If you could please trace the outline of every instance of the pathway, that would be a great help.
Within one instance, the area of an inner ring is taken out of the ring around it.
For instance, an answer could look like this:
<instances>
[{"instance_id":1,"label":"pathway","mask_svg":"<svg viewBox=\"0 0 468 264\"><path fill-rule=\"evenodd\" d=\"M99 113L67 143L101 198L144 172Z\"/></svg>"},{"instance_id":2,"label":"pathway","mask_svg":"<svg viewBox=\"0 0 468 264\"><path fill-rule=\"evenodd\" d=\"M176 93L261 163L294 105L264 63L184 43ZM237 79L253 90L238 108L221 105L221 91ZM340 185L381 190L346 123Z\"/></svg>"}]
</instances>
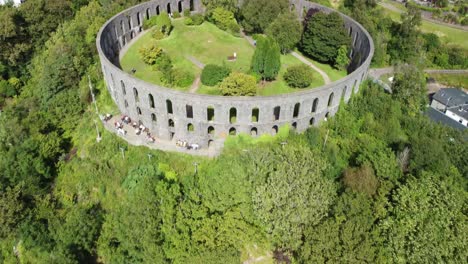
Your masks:
<instances>
[{"instance_id":1,"label":"pathway","mask_svg":"<svg viewBox=\"0 0 468 264\"><path fill-rule=\"evenodd\" d=\"M305 64L307 65L319 73L322 77L326 85L332 82L327 73L322 70L316 66L311 62L305 58L305 57L294 51L290 53L292 54L291 55L295 57ZM242 31L241 30L241 35L253 46L255 46L255 40L251 37L247 35Z\"/></svg>"},{"instance_id":2,"label":"pathway","mask_svg":"<svg viewBox=\"0 0 468 264\"><path fill-rule=\"evenodd\" d=\"M440 25L449 27L466 31L468 31L468 27L466 26L459 25L448 23L431 18L427 13L431 13L429 12L422 11L421 14L421 18L429 22L435 23ZM378 3L378 4L383 7L394 12L400 13L400 14L405 12L389 3L381 2Z\"/></svg>"},{"instance_id":3,"label":"pathway","mask_svg":"<svg viewBox=\"0 0 468 264\"><path fill-rule=\"evenodd\" d=\"M123 129L128 133L125 135L119 135L114 127L114 122L119 121L120 123L120 115L116 115L110 120L106 122L102 122L105 129L123 139L131 145L138 146L143 146L147 147L151 149L155 149L165 151L185 153L186 154L200 156L214 157L218 156L221 152L222 147L223 143L214 143L215 145L209 148L205 147L198 150L190 150L176 146L176 139L187 140L182 138L175 138L171 141L157 138L155 143L149 143L144 132L140 135L135 135L135 129L131 125L123 124ZM193 143L198 143L196 142L190 142Z\"/></svg>"},{"instance_id":4,"label":"pathway","mask_svg":"<svg viewBox=\"0 0 468 264\"><path fill-rule=\"evenodd\" d=\"M200 86L201 80L200 74L194 81L189 91L189 93L196 93ZM201 69L202 69L206 66L203 63L194 57L192 56L187 56L186 58L190 61L196 66Z\"/></svg>"},{"instance_id":5,"label":"pathway","mask_svg":"<svg viewBox=\"0 0 468 264\"><path fill-rule=\"evenodd\" d=\"M201 80L201 78L202 77L198 76L197 77L193 83L189 91L189 93L196 93L196 92L199 88Z\"/></svg>"}]
</instances>

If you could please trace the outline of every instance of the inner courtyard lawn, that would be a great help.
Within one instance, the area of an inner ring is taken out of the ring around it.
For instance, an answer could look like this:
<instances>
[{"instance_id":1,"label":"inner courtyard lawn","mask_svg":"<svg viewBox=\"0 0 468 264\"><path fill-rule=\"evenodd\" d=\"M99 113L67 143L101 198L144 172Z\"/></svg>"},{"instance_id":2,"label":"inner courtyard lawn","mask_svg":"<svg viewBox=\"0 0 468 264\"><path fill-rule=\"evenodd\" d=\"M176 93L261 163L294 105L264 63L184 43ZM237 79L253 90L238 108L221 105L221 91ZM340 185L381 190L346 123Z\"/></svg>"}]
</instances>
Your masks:
<instances>
[{"instance_id":1,"label":"inner courtyard lawn","mask_svg":"<svg viewBox=\"0 0 468 264\"><path fill-rule=\"evenodd\" d=\"M174 28L170 36L162 40L157 41L158 45L170 56L175 68L183 69L191 73L196 77L200 75L201 69L194 64L194 60L206 65L209 64L226 65L234 71L248 73L250 68L251 60L254 50L247 40L241 37L236 37L231 34L221 30L211 23L206 22L199 26L186 26L183 19L172 20ZM134 76L138 78L157 85L164 85L161 80L161 73L153 70L152 67L144 63L140 57L139 50L152 40L151 32L149 31L133 42L121 59L121 66L124 71L131 72L134 68L136 71ZM281 55L282 66L276 81L258 84L257 95L271 95L287 93L298 91L300 89L290 88L283 79L283 75L286 71L287 67L303 63L291 55ZM201 85L196 92L203 94L220 95L219 87L210 87ZM311 88L323 85L324 81L320 75L316 72L314 80L310 87ZM228 62L227 58L235 53L237 54L237 60L232 62ZM188 91L191 87L173 87L172 88L183 91ZM337 71L336 77L343 75Z\"/></svg>"}]
</instances>

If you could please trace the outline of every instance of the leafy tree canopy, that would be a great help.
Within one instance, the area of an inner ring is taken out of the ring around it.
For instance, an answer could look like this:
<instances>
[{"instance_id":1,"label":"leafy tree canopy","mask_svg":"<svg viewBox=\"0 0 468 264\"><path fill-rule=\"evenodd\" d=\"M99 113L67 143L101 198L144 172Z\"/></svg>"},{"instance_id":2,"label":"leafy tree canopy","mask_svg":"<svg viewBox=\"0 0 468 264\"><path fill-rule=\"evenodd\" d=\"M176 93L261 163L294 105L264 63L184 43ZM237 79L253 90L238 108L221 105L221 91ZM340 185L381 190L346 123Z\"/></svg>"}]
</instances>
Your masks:
<instances>
[{"instance_id":1,"label":"leafy tree canopy","mask_svg":"<svg viewBox=\"0 0 468 264\"><path fill-rule=\"evenodd\" d=\"M268 0L245 0L241 8L241 23L244 28L247 32L254 33L263 33L268 27L277 17L279 15L284 12L287 12L289 7L289 0L278 0L274 1Z\"/></svg>"}]
</instances>

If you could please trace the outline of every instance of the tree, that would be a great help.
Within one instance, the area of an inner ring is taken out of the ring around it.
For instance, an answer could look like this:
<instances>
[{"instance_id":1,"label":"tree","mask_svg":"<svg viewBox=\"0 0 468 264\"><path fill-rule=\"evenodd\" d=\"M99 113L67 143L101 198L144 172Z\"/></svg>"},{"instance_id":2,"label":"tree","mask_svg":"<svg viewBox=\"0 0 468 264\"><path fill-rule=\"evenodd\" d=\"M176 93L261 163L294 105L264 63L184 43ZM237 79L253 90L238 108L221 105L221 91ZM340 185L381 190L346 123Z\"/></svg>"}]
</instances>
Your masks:
<instances>
[{"instance_id":1,"label":"tree","mask_svg":"<svg viewBox=\"0 0 468 264\"><path fill-rule=\"evenodd\" d=\"M336 58L335 61L335 66L337 69L344 70L349 65L350 61L349 57L348 56L348 50L347 46L342 45L338 50L338 53Z\"/></svg>"},{"instance_id":2,"label":"tree","mask_svg":"<svg viewBox=\"0 0 468 264\"><path fill-rule=\"evenodd\" d=\"M214 10L219 7L224 9L233 13L237 13L236 12L238 8L238 1L236 0L202 0L203 5L206 7L207 15L211 17L213 10Z\"/></svg>"},{"instance_id":3,"label":"tree","mask_svg":"<svg viewBox=\"0 0 468 264\"><path fill-rule=\"evenodd\" d=\"M426 100L426 84L424 74L422 70L417 67L413 65L399 65L395 70L395 74L394 79L392 85L392 95L403 104L407 106L408 113L413 116L417 114L421 108L425 105Z\"/></svg>"},{"instance_id":4,"label":"tree","mask_svg":"<svg viewBox=\"0 0 468 264\"><path fill-rule=\"evenodd\" d=\"M290 87L299 88L304 88L309 87L312 82L314 78L312 69L309 66L302 64L298 65L294 65L289 67L284 75L284 78Z\"/></svg>"},{"instance_id":5,"label":"tree","mask_svg":"<svg viewBox=\"0 0 468 264\"><path fill-rule=\"evenodd\" d=\"M268 27L275 19L279 15L284 12L288 11L289 5L289 0L277 0L273 1L269 0L246 0L241 8L241 23L244 28L246 32L253 33L263 33Z\"/></svg>"},{"instance_id":6,"label":"tree","mask_svg":"<svg viewBox=\"0 0 468 264\"><path fill-rule=\"evenodd\" d=\"M139 49L139 52L142 59L146 64L151 65L155 65L159 57L163 54L163 52L162 48L158 47L156 42L153 42Z\"/></svg>"},{"instance_id":7,"label":"tree","mask_svg":"<svg viewBox=\"0 0 468 264\"><path fill-rule=\"evenodd\" d=\"M269 26L266 30L266 34L276 40L280 47L283 54L285 54L294 48L301 38L303 29L301 24L298 19L295 13L289 12L279 15Z\"/></svg>"},{"instance_id":8,"label":"tree","mask_svg":"<svg viewBox=\"0 0 468 264\"><path fill-rule=\"evenodd\" d=\"M226 78L224 80L220 85L220 89L223 95L228 96L253 96L256 94L257 86L256 81L254 77L246 74L237 72L233 72Z\"/></svg>"},{"instance_id":9,"label":"tree","mask_svg":"<svg viewBox=\"0 0 468 264\"><path fill-rule=\"evenodd\" d=\"M336 188L332 180L323 178L323 173L329 164L321 156L302 144L292 144L281 148L259 149L255 152L255 156L253 169L249 172L252 176L254 183L254 190L252 194L252 201L255 214L264 227L266 232L270 235L271 240L277 248L297 250L301 244L305 227L317 225L327 214L336 194Z\"/></svg>"},{"instance_id":10,"label":"tree","mask_svg":"<svg viewBox=\"0 0 468 264\"><path fill-rule=\"evenodd\" d=\"M313 58L322 62L335 64L339 49L342 45L348 47L351 43L351 39L348 35L344 27L344 20L338 13L334 12L327 14L320 12L313 15L307 23L301 43L301 48L305 54Z\"/></svg>"},{"instance_id":11,"label":"tree","mask_svg":"<svg viewBox=\"0 0 468 264\"><path fill-rule=\"evenodd\" d=\"M220 7L217 7L217 8L213 10L212 17L213 20L217 27L218 27L223 30L227 30L230 26L232 24L236 24L237 26L237 21L235 20L234 15L231 11L226 10Z\"/></svg>"},{"instance_id":12,"label":"tree","mask_svg":"<svg viewBox=\"0 0 468 264\"><path fill-rule=\"evenodd\" d=\"M281 65L281 57L280 50L279 46L276 41L269 37L265 38L260 36L257 41L256 49L252 58L251 68L253 72L254 72L261 76L263 80L274 80L279 72Z\"/></svg>"},{"instance_id":13,"label":"tree","mask_svg":"<svg viewBox=\"0 0 468 264\"><path fill-rule=\"evenodd\" d=\"M221 82L231 73L230 69L224 66L220 66L212 64L207 64L202 71L201 77L201 81L204 85L213 86L214 86Z\"/></svg>"}]
</instances>

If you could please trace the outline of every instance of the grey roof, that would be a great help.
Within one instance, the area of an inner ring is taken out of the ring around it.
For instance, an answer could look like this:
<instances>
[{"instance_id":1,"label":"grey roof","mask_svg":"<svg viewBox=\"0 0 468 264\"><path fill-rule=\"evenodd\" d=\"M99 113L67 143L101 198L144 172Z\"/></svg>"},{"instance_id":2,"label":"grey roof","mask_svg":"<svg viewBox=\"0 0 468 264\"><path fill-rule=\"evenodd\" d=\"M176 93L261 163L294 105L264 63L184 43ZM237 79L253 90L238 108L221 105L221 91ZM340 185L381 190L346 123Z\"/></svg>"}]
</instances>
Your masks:
<instances>
[{"instance_id":1,"label":"grey roof","mask_svg":"<svg viewBox=\"0 0 468 264\"><path fill-rule=\"evenodd\" d=\"M456 129L463 130L467 128L462 124L452 119L444 114L444 113L437 110L431 107L429 107L426 112L425 114L435 122L448 126L449 126Z\"/></svg>"},{"instance_id":2,"label":"grey roof","mask_svg":"<svg viewBox=\"0 0 468 264\"><path fill-rule=\"evenodd\" d=\"M451 88L445 88L440 90L434 94L433 99L437 101L446 106L448 110L468 120L468 94L461 89Z\"/></svg>"}]
</instances>

